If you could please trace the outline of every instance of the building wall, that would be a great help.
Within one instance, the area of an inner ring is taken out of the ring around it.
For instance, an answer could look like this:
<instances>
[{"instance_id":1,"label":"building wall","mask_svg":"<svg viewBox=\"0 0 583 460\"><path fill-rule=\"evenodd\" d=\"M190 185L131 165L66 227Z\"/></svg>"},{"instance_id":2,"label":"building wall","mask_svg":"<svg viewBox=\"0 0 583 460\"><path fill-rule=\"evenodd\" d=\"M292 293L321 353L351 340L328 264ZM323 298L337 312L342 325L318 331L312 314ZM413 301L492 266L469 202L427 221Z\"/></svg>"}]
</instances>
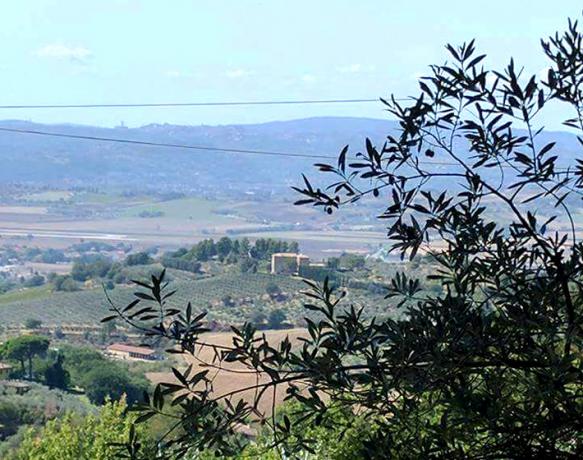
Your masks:
<instances>
[{"instance_id":1,"label":"building wall","mask_svg":"<svg viewBox=\"0 0 583 460\"><path fill-rule=\"evenodd\" d=\"M107 353L116 358L126 360L130 358L130 354L127 352L120 351L114 350L108 350Z\"/></svg>"},{"instance_id":2,"label":"building wall","mask_svg":"<svg viewBox=\"0 0 583 460\"><path fill-rule=\"evenodd\" d=\"M0 380L5 379L7 379L10 373L11 369L0 369Z\"/></svg>"},{"instance_id":3,"label":"building wall","mask_svg":"<svg viewBox=\"0 0 583 460\"><path fill-rule=\"evenodd\" d=\"M272 255L271 268L271 274L298 274L300 267L307 266L309 265L309 257L303 255L297 254L276 254Z\"/></svg>"},{"instance_id":4,"label":"building wall","mask_svg":"<svg viewBox=\"0 0 583 460\"><path fill-rule=\"evenodd\" d=\"M143 355L139 353L130 352L114 350L107 350L107 353L111 356L123 360L143 360L150 361L155 360L155 355Z\"/></svg>"}]
</instances>

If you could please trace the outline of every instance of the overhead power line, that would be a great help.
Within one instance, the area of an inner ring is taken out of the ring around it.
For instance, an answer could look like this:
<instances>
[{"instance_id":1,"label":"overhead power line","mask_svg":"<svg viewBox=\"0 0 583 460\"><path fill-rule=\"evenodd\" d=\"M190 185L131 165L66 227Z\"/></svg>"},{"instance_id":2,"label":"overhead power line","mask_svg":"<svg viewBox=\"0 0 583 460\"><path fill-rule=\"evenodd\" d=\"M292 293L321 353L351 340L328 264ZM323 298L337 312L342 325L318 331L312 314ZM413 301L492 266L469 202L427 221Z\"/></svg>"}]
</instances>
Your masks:
<instances>
[{"instance_id":1,"label":"overhead power line","mask_svg":"<svg viewBox=\"0 0 583 460\"><path fill-rule=\"evenodd\" d=\"M252 101L220 101L214 102L210 101L196 102L172 102L150 103L119 103L97 104L57 104L13 105L0 105L0 109L63 109L86 108L136 108L159 107L202 107L225 106L249 106L272 105L293 105L316 104L343 104L364 103L379 102L378 98L369 99L365 98L356 98L354 99L314 99L292 100L274 100ZM396 99L399 100L407 100L405 99Z\"/></svg>"},{"instance_id":2,"label":"overhead power line","mask_svg":"<svg viewBox=\"0 0 583 460\"><path fill-rule=\"evenodd\" d=\"M35 130L0 127L0 132L8 132L22 134L28 134L53 137L118 143L156 147L186 149L204 151L212 151L230 153L262 155L302 158L323 159L336 160L338 156L315 154L284 152L278 151L247 149L242 149L226 147L203 146L199 145L167 143L144 141L130 139L114 138L97 136L79 135ZM425 160L418 162L422 165L451 166L461 167L459 163L454 162ZM511 168L511 165L501 164L500 167L505 168ZM568 170L559 170L558 173L566 173L570 171Z\"/></svg>"},{"instance_id":3,"label":"overhead power line","mask_svg":"<svg viewBox=\"0 0 583 460\"><path fill-rule=\"evenodd\" d=\"M315 154L286 152L266 150L244 149L225 147L204 146L198 145L185 144L165 143L130 139L114 138L97 136L79 135L35 130L0 127L0 132L8 132L22 134L28 134L53 137L98 141L128 144L169 148L187 149L203 151L214 151L230 153L248 154L305 158L337 160L338 156ZM422 164L430 165L461 166L457 163L451 162L429 161L423 161Z\"/></svg>"},{"instance_id":4,"label":"overhead power line","mask_svg":"<svg viewBox=\"0 0 583 460\"><path fill-rule=\"evenodd\" d=\"M336 159L336 156L330 156L313 154L295 153L261 150L229 148L184 144L164 143L126 139L103 137L97 136L79 135L33 130L0 127L0 131L27 134L65 138L110 142L138 145L172 148L188 149L206 151L214 151L232 153L294 157L303 158L328 159Z\"/></svg>"}]
</instances>

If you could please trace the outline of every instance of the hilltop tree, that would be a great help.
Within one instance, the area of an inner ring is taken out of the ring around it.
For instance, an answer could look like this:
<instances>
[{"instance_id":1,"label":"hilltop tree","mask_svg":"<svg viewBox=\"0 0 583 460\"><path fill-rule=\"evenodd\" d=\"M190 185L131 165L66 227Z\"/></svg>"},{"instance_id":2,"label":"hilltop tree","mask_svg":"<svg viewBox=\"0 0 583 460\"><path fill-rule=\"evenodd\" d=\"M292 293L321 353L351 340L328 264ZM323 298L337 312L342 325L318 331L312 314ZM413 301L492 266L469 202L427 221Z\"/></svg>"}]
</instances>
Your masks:
<instances>
[{"instance_id":1,"label":"hilltop tree","mask_svg":"<svg viewBox=\"0 0 583 460\"><path fill-rule=\"evenodd\" d=\"M216 253L216 245L212 239L207 239L200 242L192 248L189 254L196 260L203 262L208 260L212 258Z\"/></svg>"},{"instance_id":2,"label":"hilltop tree","mask_svg":"<svg viewBox=\"0 0 583 460\"><path fill-rule=\"evenodd\" d=\"M403 309L400 319L368 318L329 283L311 284L307 309L319 313L319 321L307 320L309 338L295 351L288 340L274 347L249 324L237 330L232 347L216 346L217 361L238 362L265 375L268 381L220 396L212 392L209 372L175 371L180 384L161 384L144 410L144 418L164 411L164 395L172 396L183 412L178 423L182 430L167 444L182 452L211 447L220 455L228 455L238 447L229 441L237 425L258 414L258 402L272 387L285 386L288 398L301 403L300 413L281 419L258 417L272 431L272 447L288 457L313 451L309 427L326 424L329 412L353 413L371 422L361 434L358 458L453 458L466 459L531 458L582 458L583 452L583 243L579 240L573 209L583 194L583 158L574 158L543 132L538 120L547 109L571 111L565 123L583 147L583 36L576 22L570 22L567 30L541 43L550 66L543 80L528 75L512 60L503 70L485 70L485 56L476 54L474 41L457 47L447 46L451 62L431 67L430 75L420 80L420 95L404 103L393 97L382 102L398 121L400 129L379 146L367 138L364 151L352 157L344 147L336 164L318 164L319 170L333 177L330 187L319 187L306 178L298 205L314 205L330 214L365 197L381 198L384 208L380 216L387 224L393 251L413 260L420 251L430 253L436 265L430 277L443 285L439 292L422 291L423 281L399 272L390 282L388 297ZM174 341L182 353L195 354L205 345L203 315L165 309L167 294L162 276L142 285L156 304L144 310L140 299L124 308L111 303L112 318L121 317L151 338L165 337ZM258 394L253 403L238 401L237 395L252 389ZM339 421L331 429L330 436L342 437ZM164 318L153 328L147 324L154 314ZM184 389L193 397L185 400Z\"/></svg>"},{"instance_id":3,"label":"hilltop tree","mask_svg":"<svg viewBox=\"0 0 583 460\"><path fill-rule=\"evenodd\" d=\"M222 260L227 257L232 250L233 248L233 244L231 239L227 237L222 237L216 244L216 250L218 257Z\"/></svg>"}]
</instances>

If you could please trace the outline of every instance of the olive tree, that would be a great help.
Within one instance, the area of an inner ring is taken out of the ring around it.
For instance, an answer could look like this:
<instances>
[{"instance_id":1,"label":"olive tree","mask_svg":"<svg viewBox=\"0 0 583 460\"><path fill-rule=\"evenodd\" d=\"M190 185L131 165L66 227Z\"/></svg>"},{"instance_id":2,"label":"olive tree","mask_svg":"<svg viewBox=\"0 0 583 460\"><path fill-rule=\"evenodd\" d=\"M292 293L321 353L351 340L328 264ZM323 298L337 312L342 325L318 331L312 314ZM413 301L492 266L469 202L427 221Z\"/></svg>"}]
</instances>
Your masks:
<instances>
[{"instance_id":1,"label":"olive tree","mask_svg":"<svg viewBox=\"0 0 583 460\"><path fill-rule=\"evenodd\" d=\"M456 47L447 45L450 61L430 68L429 75L419 81L419 94L405 102L394 97L381 100L400 126L379 145L367 138L362 152L352 154L348 146L340 152L337 163L316 165L331 185L321 187L305 176L298 205L315 205L330 214L365 197L377 198L382 208L379 218L386 222L393 250L408 258L430 253L435 267L431 277L442 285L441 291L422 292L423 281L399 272L391 281L387 297L405 310L399 319L369 318L329 283L309 283L307 310L318 312L320 320L306 319L308 338L296 349L288 340L273 346L250 325L236 329L232 347L215 346L216 360L208 366L219 368L226 362L238 362L268 378L257 382L253 402L237 398L247 388L225 394L214 393L209 372L175 371L178 383L160 384L143 410L142 419L165 411L165 396L181 409L174 425L182 431L165 437L167 455L209 448L224 456L236 449L229 441L238 424L254 418L270 428L274 447L289 456L313 450L307 426L325 424L330 411L347 410L374 421L363 435L362 458L580 458L583 453L583 348L582 295L583 252L575 210L583 191L583 36L576 22L570 21L566 31L541 42L550 65L543 79L528 75L513 59L504 69L488 70L484 55L477 54L474 41ZM196 355L201 347L213 346L200 339L205 330L203 315L167 308L168 291L162 275L140 285L146 290L125 308L111 304L114 318L121 317L151 338L169 338L177 346L170 351ZM288 399L299 402L302 410L293 417L269 418L258 411L258 402L274 386L285 386ZM565 122L579 148L569 151L544 131L539 120L546 110L571 112Z\"/></svg>"}]
</instances>

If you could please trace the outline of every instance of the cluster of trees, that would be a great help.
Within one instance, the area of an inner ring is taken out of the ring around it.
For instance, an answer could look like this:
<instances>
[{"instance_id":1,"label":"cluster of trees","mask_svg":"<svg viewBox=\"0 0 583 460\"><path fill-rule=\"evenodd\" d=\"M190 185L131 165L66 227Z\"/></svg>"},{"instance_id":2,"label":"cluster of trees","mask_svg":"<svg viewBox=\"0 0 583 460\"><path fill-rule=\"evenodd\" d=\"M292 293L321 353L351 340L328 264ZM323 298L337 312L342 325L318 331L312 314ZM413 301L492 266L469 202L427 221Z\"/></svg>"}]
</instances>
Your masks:
<instances>
[{"instance_id":1,"label":"cluster of trees","mask_svg":"<svg viewBox=\"0 0 583 460\"><path fill-rule=\"evenodd\" d=\"M53 264L64 262L66 262L69 260L63 250L51 248L43 249L35 247L31 247L33 248L28 248L22 252L15 252L15 256L20 260L27 261L34 261Z\"/></svg>"},{"instance_id":2,"label":"cluster of trees","mask_svg":"<svg viewBox=\"0 0 583 460\"><path fill-rule=\"evenodd\" d=\"M69 374L73 384L84 389L89 400L95 404L101 405L109 398L117 401L125 394L130 405L142 400L143 394L149 387L148 381L141 375L130 372L127 367L121 363L107 359L99 352L91 348L65 345L59 349L64 361L64 367Z\"/></svg>"},{"instance_id":3,"label":"cluster of trees","mask_svg":"<svg viewBox=\"0 0 583 460\"><path fill-rule=\"evenodd\" d=\"M220 260L230 263L236 263L242 258L249 258L257 260L268 260L274 252L299 252L299 247L297 242L291 242L267 238L261 238L252 243L246 238L240 239L232 239L228 237L224 237L215 242L213 239L207 239L200 242L193 246L190 250L181 249L169 255L173 257L204 262L216 257Z\"/></svg>"},{"instance_id":4,"label":"cluster of trees","mask_svg":"<svg viewBox=\"0 0 583 460\"><path fill-rule=\"evenodd\" d=\"M45 282L45 277L41 275L38 273L34 273L33 275L25 280L23 284L26 287L37 287L42 286Z\"/></svg>"},{"instance_id":5,"label":"cluster of trees","mask_svg":"<svg viewBox=\"0 0 583 460\"><path fill-rule=\"evenodd\" d=\"M132 248L122 244L115 246L100 242L83 242L71 246L69 250L78 252L82 254L74 263L72 275L58 275L52 272L45 277L37 273L27 277L17 277L4 273L0 274L0 294L16 289L42 286L48 281L56 291L75 291L80 289L80 283L90 279L101 278L105 269L109 280L118 284L127 281L120 272L121 268L126 265L134 265L144 263L152 263L151 259L144 259L142 253L132 254L123 264L114 264L109 257L97 253L103 251L113 251L118 248L127 252ZM32 261L53 264L70 261L69 257L64 250L51 248L45 249L33 247L18 250L10 247L4 247L0 252L0 266L18 262ZM92 254L84 254L88 252L96 252Z\"/></svg>"},{"instance_id":6,"label":"cluster of trees","mask_svg":"<svg viewBox=\"0 0 583 460\"><path fill-rule=\"evenodd\" d=\"M64 251L57 249L51 248L43 250L40 256L40 261L44 263L54 264L58 263L67 262L68 260L67 256L65 255Z\"/></svg>"},{"instance_id":7,"label":"cluster of trees","mask_svg":"<svg viewBox=\"0 0 583 460\"><path fill-rule=\"evenodd\" d=\"M149 265L154 263L154 259L146 252L136 252L128 255L123 262L115 262L109 257L102 255L85 255L77 259L73 264L70 275L59 275L52 273L49 275L48 280L56 291L65 291L69 292L79 290L80 284L90 280L100 280L105 281L108 288L112 288L116 284L122 284L128 282L128 280L123 268L138 265Z\"/></svg>"},{"instance_id":8,"label":"cluster of trees","mask_svg":"<svg viewBox=\"0 0 583 460\"><path fill-rule=\"evenodd\" d=\"M52 285L55 291L69 292L73 292L79 290L80 286L78 282L70 275L59 275L53 272L48 275L47 279Z\"/></svg>"},{"instance_id":9,"label":"cluster of trees","mask_svg":"<svg viewBox=\"0 0 583 460\"><path fill-rule=\"evenodd\" d=\"M12 389L0 385L0 458L5 459L7 456L7 452L19 444L27 428L41 426L49 420L67 413L74 413L80 417L96 411L96 407L80 396L71 392L66 392L56 389L50 389L43 385L30 382L28 392L20 394Z\"/></svg>"},{"instance_id":10,"label":"cluster of trees","mask_svg":"<svg viewBox=\"0 0 583 460\"><path fill-rule=\"evenodd\" d=\"M17 363L20 369L13 371L14 376L40 382L52 388L67 389L70 383L70 373L63 367L64 357L61 353L49 349L50 340L44 336L32 335L26 335L10 339L4 343L0 349L0 358Z\"/></svg>"},{"instance_id":11,"label":"cluster of trees","mask_svg":"<svg viewBox=\"0 0 583 460\"><path fill-rule=\"evenodd\" d=\"M195 273L199 273L201 268L201 263L197 261L184 259L179 257L163 256L160 261L163 266L167 268L171 268L190 272Z\"/></svg>"},{"instance_id":12,"label":"cluster of trees","mask_svg":"<svg viewBox=\"0 0 583 460\"><path fill-rule=\"evenodd\" d=\"M106 277L112 268L113 264L112 260L108 257L100 255L86 256L81 257L74 262L71 271L71 276L73 280L80 282L84 282L91 279L97 279Z\"/></svg>"},{"instance_id":13,"label":"cluster of trees","mask_svg":"<svg viewBox=\"0 0 583 460\"><path fill-rule=\"evenodd\" d=\"M121 243L116 246L100 241L86 241L84 242L78 243L71 245L70 249L77 252L81 253L92 252L110 252L120 248L127 251L127 250L131 249L122 243Z\"/></svg>"},{"instance_id":14,"label":"cluster of trees","mask_svg":"<svg viewBox=\"0 0 583 460\"><path fill-rule=\"evenodd\" d=\"M62 262L66 262L69 260L63 250L50 248L44 249L33 247L18 248L6 246L0 250L0 265L10 265L15 263L34 262L38 262L54 264Z\"/></svg>"},{"instance_id":15,"label":"cluster of trees","mask_svg":"<svg viewBox=\"0 0 583 460\"><path fill-rule=\"evenodd\" d=\"M133 253L128 255L123 263L127 266L146 265L154 264L154 260L149 253L145 252L139 252Z\"/></svg>"},{"instance_id":16,"label":"cluster of trees","mask_svg":"<svg viewBox=\"0 0 583 460\"><path fill-rule=\"evenodd\" d=\"M196 244L189 249L184 248L165 254L160 261L165 267L178 269L198 273L201 267L201 263L216 259L225 264L236 265L241 273L254 273L258 271L260 264L268 261L273 253L280 252L299 252L299 245L295 242L290 242L267 238L261 238L252 243L247 238L237 239L232 239L228 237L223 237L217 241L206 239Z\"/></svg>"},{"instance_id":17,"label":"cluster of trees","mask_svg":"<svg viewBox=\"0 0 583 460\"><path fill-rule=\"evenodd\" d=\"M20 366L19 376L33 381L35 376L33 372L33 359L37 357L45 357L50 343L49 339L43 336L33 335L26 335L7 340L0 348L0 357L12 361L17 362Z\"/></svg>"},{"instance_id":18,"label":"cluster of trees","mask_svg":"<svg viewBox=\"0 0 583 460\"><path fill-rule=\"evenodd\" d=\"M44 336L34 335L26 335L7 340L0 349L0 358L7 361L17 363L17 369L13 372L13 376L45 384L51 388L68 389L73 385L84 389L87 396L92 403L99 405L103 404L107 398L118 400L125 394L130 404L142 401L143 393L150 387L147 381L142 375L131 373L125 366L120 363L106 359L100 352L90 348L63 345L57 350L50 349L50 340Z\"/></svg>"},{"instance_id":19,"label":"cluster of trees","mask_svg":"<svg viewBox=\"0 0 583 460\"><path fill-rule=\"evenodd\" d=\"M15 434L20 426L33 424L39 415L34 411L27 410L14 402L6 400L0 397L0 441L1 441Z\"/></svg>"},{"instance_id":20,"label":"cluster of trees","mask_svg":"<svg viewBox=\"0 0 583 460\"><path fill-rule=\"evenodd\" d=\"M359 270L365 268L366 262L366 258L361 255L349 253L345 253L338 257L332 257L327 260L327 264L328 268L335 270Z\"/></svg>"}]
</instances>

